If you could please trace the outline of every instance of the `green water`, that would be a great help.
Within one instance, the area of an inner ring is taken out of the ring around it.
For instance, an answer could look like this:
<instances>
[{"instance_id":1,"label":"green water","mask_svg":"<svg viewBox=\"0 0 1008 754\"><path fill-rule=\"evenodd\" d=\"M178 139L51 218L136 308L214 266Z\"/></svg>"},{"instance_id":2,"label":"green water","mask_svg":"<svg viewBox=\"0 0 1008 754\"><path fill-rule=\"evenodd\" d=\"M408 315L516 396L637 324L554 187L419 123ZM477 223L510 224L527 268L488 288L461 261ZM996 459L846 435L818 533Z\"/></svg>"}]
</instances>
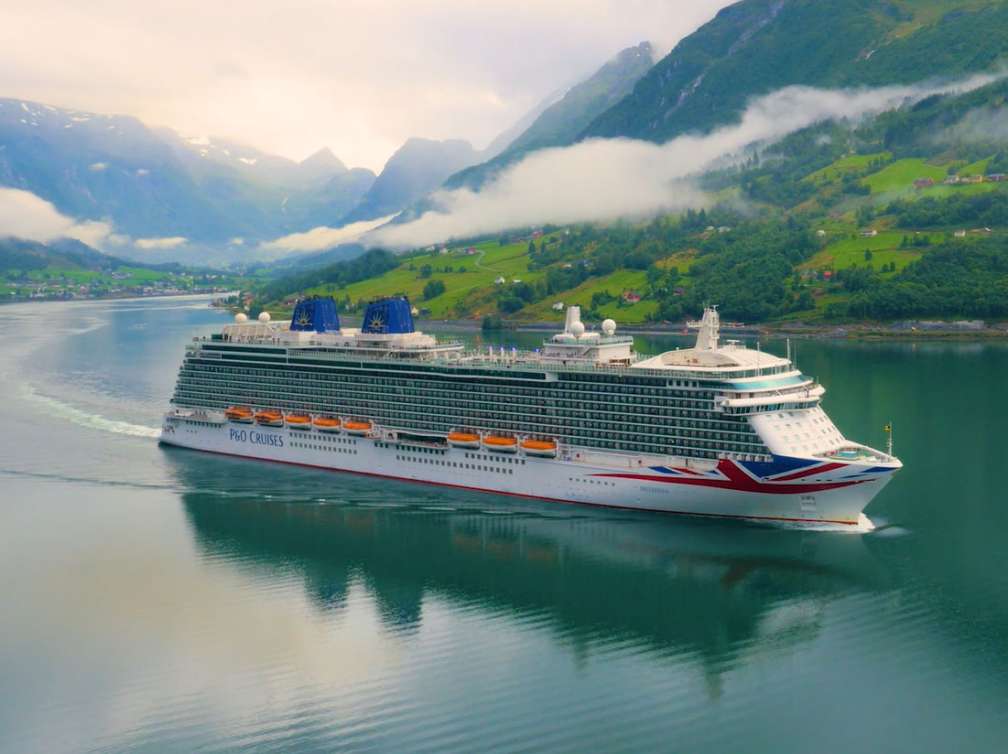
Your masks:
<instances>
[{"instance_id":1,"label":"green water","mask_svg":"<svg viewBox=\"0 0 1008 754\"><path fill-rule=\"evenodd\" d=\"M1008 347L990 343L798 343L798 365L827 385L826 409L847 436L880 446L890 420L905 468L866 511L879 527L869 535L781 528L556 506L161 449L154 438L186 339L223 321L200 300L0 306L0 375L5 389L0 464L0 752L131 751L359 751L1004 752L1008 721L1008 580L1005 497ZM639 338L639 349L652 352L680 344L675 338ZM508 335L503 342L534 346L537 335Z\"/></svg>"}]
</instances>

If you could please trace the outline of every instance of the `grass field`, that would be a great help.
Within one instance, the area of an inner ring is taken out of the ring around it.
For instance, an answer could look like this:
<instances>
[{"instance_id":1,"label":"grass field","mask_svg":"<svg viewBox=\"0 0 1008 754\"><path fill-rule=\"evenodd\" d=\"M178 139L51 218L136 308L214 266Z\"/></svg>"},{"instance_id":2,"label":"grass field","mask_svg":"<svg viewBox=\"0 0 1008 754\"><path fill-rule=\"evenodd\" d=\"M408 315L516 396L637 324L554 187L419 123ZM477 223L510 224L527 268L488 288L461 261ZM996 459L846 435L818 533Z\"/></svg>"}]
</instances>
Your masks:
<instances>
[{"instance_id":1,"label":"grass field","mask_svg":"<svg viewBox=\"0 0 1008 754\"><path fill-rule=\"evenodd\" d=\"M846 174L865 171L874 160L888 161L892 158L892 154L888 152L882 152L864 155L848 155L823 168L808 175L804 180L819 183L830 182L841 178Z\"/></svg>"},{"instance_id":2,"label":"grass field","mask_svg":"<svg viewBox=\"0 0 1008 754\"><path fill-rule=\"evenodd\" d=\"M993 158L993 156L986 158L962 167L957 173L961 176L965 176L986 175L987 171L987 167Z\"/></svg>"},{"instance_id":3,"label":"grass field","mask_svg":"<svg viewBox=\"0 0 1008 754\"><path fill-rule=\"evenodd\" d=\"M338 297L349 296L352 301L366 301L376 297L400 294L407 295L416 307L429 309L433 318L451 318L457 316L457 305L468 298L493 291L497 277L505 277L508 286L515 277L525 282L534 282L544 275L544 271L530 271L527 243L518 243L502 246L491 240L476 246L477 255L469 255L460 249L449 253L418 256L406 259L397 267L378 277L356 283L339 290L330 285L322 285L308 290L306 294L331 294ZM423 288L432 280L439 280L445 283L446 293L428 301L423 301ZM421 277L420 269L425 265L431 265L433 272L429 278ZM452 272L444 271L450 265Z\"/></svg>"},{"instance_id":4,"label":"grass field","mask_svg":"<svg viewBox=\"0 0 1008 754\"><path fill-rule=\"evenodd\" d=\"M946 168L930 164L921 159L915 158L908 158L894 162L877 172L863 179L863 183L871 189L872 194L913 192L913 184L915 180L923 178L931 178L937 183L943 181L947 174Z\"/></svg>"},{"instance_id":5,"label":"grass field","mask_svg":"<svg viewBox=\"0 0 1008 754\"><path fill-rule=\"evenodd\" d=\"M981 194L996 191L1001 184L991 183L980 183L982 184L938 185L927 188L920 192L922 196L934 198L943 198L955 195L965 196Z\"/></svg>"},{"instance_id":6,"label":"grass field","mask_svg":"<svg viewBox=\"0 0 1008 754\"><path fill-rule=\"evenodd\" d=\"M826 269L841 270L855 265L862 266L870 264L877 270L884 264L895 263L896 271L903 269L906 265L921 257L922 248L900 249L900 244L904 235L911 235L901 232L880 232L877 236L870 238L843 238L827 245L808 261L801 265L798 269L809 270L822 270ZM932 239L935 243L944 236L940 233L934 233ZM865 260L864 250L871 250L872 260Z\"/></svg>"},{"instance_id":7,"label":"grass field","mask_svg":"<svg viewBox=\"0 0 1008 754\"><path fill-rule=\"evenodd\" d=\"M552 310L553 303L563 302L565 306L579 305L586 310L590 305L594 293L606 291L618 298L627 290L633 290L643 294L647 284L647 277L644 271L621 269L609 275L587 280L575 288L561 292L525 308L519 313L519 317L524 320L563 321L564 313ZM623 304L612 302L600 307L600 313L605 317L611 317L621 323L637 323L644 322L649 314L653 314L657 309L657 302L645 300L635 304Z\"/></svg>"}]
</instances>

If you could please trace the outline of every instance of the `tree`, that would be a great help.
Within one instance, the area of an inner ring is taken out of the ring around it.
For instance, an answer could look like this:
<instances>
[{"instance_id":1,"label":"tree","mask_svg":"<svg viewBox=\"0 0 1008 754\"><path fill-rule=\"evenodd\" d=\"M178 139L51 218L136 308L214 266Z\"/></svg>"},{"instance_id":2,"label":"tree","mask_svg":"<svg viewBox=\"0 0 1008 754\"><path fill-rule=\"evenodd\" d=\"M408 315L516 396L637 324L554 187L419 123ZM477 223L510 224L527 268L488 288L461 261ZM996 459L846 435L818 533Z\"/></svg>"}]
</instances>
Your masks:
<instances>
[{"instance_id":1,"label":"tree","mask_svg":"<svg viewBox=\"0 0 1008 754\"><path fill-rule=\"evenodd\" d=\"M420 269L420 278L429 278L432 274L433 270L431 265L425 263Z\"/></svg>"},{"instance_id":2,"label":"tree","mask_svg":"<svg viewBox=\"0 0 1008 754\"><path fill-rule=\"evenodd\" d=\"M446 289L445 283L440 280L430 280L425 286L423 290L423 299L426 301L437 297L443 294Z\"/></svg>"}]
</instances>

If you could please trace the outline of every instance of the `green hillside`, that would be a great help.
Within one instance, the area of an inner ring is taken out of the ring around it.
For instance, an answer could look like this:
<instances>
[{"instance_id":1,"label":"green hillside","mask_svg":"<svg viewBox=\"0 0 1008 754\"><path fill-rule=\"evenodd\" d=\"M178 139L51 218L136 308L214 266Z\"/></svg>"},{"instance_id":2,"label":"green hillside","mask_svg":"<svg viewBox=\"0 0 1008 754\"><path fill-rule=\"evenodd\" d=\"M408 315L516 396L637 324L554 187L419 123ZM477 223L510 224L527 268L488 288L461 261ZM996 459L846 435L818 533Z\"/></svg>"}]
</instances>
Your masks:
<instances>
[{"instance_id":1,"label":"green hillside","mask_svg":"<svg viewBox=\"0 0 1008 754\"><path fill-rule=\"evenodd\" d=\"M528 321L561 320L563 306L579 303L589 321L611 317L622 323L680 322L715 301L728 319L752 322L795 320L822 322L868 317L1008 317L1008 181L1001 180L1008 168L1008 79L1002 78L970 92L928 97L862 121L820 123L748 153L738 164L713 171L697 179L711 201L705 210L635 222L517 230L496 238L452 242L446 249L419 250L400 257L372 250L366 258L280 281L259 291L256 304L284 312L299 293L332 292L349 311L378 295L405 294L428 317ZM986 69L1008 37L1005 3L879 2L844 0L835 4L746 0L721 12L716 20L687 39L666 60L662 86L685 75L703 78L683 101L682 113L704 114L688 101L695 95L723 117L731 117L731 98L793 81L799 58L807 61L802 82L830 84L914 80L929 73ZM642 101L640 112L624 112L638 130L624 133L658 138L647 130L655 114ZM684 116L677 108L661 128L692 128L713 122ZM916 54L925 42L933 48L929 63ZM633 93L647 92L649 72ZM781 40L794 34L793 51ZM705 88L719 79L724 88Z\"/></svg>"},{"instance_id":2,"label":"green hillside","mask_svg":"<svg viewBox=\"0 0 1008 754\"><path fill-rule=\"evenodd\" d=\"M790 85L830 87L918 82L936 76L955 76L991 68L1008 54L1008 3L978 0L833 0L827 4L816 0L744 0L721 11L716 18L680 42L673 51L650 70L624 100L598 117L582 134L582 138L626 136L662 142L689 131L704 131L736 121L750 99Z\"/></svg>"}]
</instances>

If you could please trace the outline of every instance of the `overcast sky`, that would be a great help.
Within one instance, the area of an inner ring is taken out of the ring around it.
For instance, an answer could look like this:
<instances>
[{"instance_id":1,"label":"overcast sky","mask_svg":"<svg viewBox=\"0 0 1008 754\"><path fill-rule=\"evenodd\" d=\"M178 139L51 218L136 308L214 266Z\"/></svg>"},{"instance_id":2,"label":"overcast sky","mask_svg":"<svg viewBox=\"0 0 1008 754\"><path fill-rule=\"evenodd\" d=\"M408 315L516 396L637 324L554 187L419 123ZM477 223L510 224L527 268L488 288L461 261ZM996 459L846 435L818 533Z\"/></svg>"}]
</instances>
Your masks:
<instances>
[{"instance_id":1,"label":"overcast sky","mask_svg":"<svg viewBox=\"0 0 1008 754\"><path fill-rule=\"evenodd\" d=\"M408 136L469 139L479 149L548 94L590 73L620 49L647 39L666 49L708 19L729 0L446 0L426 2L419 0L247 0L240 2L109 0L17 0L0 3L0 95L107 113L133 114L151 125L167 125L189 136L223 136L299 160L325 145L350 165L377 169Z\"/></svg>"}]
</instances>

